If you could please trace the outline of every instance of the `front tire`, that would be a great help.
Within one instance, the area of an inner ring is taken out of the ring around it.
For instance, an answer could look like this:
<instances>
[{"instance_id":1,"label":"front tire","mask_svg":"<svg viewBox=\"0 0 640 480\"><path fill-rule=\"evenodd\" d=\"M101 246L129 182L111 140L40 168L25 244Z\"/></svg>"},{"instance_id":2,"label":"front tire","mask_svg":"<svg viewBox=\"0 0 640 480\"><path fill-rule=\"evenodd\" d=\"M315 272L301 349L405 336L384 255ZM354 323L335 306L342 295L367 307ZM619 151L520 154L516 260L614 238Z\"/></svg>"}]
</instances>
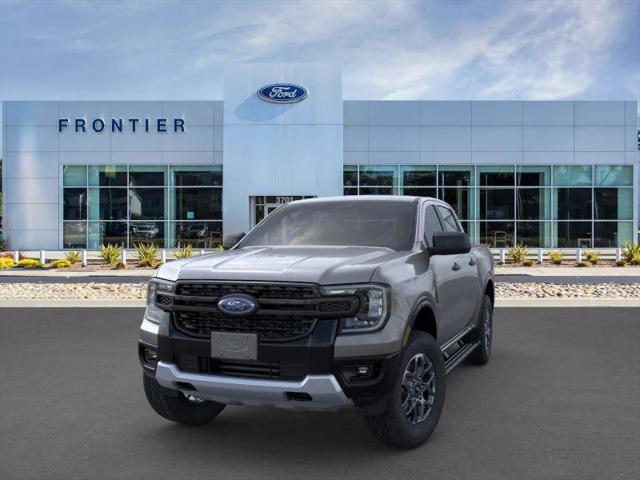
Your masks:
<instances>
[{"instance_id":1,"label":"front tire","mask_svg":"<svg viewBox=\"0 0 640 480\"><path fill-rule=\"evenodd\" d=\"M403 353L389 402L384 412L379 415L364 417L365 423L373 436L382 443L403 448L414 448L420 446L430 437L438 422L444 405L446 382L446 372L442 354L434 338L427 333L416 331L411 334L410 341Z\"/></svg>"},{"instance_id":2,"label":"front tire","mask_svg":"<svg viewBox=\"0 0 640 480\"><path fill-rule=\"evenodd\" d=\"M480 342L478 346L474 350L469 357L470 362L479 365L484 365L488 363L491 355L492 345L493 319L493 306L489 296L485 294L479 316L478 323L473 336L474 340Z\"/></svg>"},{"instance_id":3,"label":"front tire","mask_svg":"<svg viewBox=\"0 0 640 480\"><path fill-rule=\"evenodd\" d=\"M226 405L211 401L200 400L193 397L190 399L180 392L175 396L167 395L155 379L143 373L143 384L145 393L148 401L154 411L164 418L174 422L190 425L203 425L208 423L220 413Z\"/></svg>"}]
</instances>

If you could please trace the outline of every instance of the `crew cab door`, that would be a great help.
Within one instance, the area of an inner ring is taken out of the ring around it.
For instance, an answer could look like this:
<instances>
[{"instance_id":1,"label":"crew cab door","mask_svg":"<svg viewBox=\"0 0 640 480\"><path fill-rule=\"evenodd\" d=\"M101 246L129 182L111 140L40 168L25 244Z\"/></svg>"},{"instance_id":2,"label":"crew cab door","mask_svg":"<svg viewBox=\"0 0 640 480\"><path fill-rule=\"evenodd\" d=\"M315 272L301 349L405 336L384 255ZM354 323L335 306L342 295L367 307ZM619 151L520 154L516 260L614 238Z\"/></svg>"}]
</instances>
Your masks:
<instances>
[{"instance_id":1,"label":"crew cab door","mask_svg":"<svg viewBox=\"0 0 640 480\"><path fill-rule=\"evenodd\" d=\"M471 321L476 313L479 300L480 302L478 275L474 257L469 252L464 254L442 255L431 255L430 260L430 267L434 276L440 312L440 339L442 343L457 334L461 330ZM462 231L452 211L442 205L428 205L425 214L426 241L433 246L433 233L439 231L458 232Z\"/></svg>"}]
</instances>

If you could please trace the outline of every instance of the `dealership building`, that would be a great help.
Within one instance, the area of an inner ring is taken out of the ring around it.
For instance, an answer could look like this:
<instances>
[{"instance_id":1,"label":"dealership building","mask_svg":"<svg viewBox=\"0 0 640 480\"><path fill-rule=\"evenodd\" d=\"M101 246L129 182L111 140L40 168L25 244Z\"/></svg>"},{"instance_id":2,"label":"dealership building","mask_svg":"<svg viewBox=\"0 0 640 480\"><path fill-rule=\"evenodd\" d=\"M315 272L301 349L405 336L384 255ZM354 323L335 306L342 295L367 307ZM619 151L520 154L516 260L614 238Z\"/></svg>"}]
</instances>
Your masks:
<instances>
[{"instance_id":1,"label":"dealership building","mask_svg":"<svg viewBox=\"0 0 640 480\"><path fill-rule=\"evenodd\" d=\"M223 235L245 232L280 205L298 198L344 195L410 195L439 197L452 205L472 239L499 248L519 241L531 247L616 247L634 239L638 221L638 119L636 101L353 101L343 99L341 68L325 64L236 64L225 68L223 99L194 101L8 101L3 103L3 234L10 249L95 249L102 243L119 243L130 247L146 241L168 248L189 243L198 248L212 248L219 244Z\"/></svg>"}]
</instances>

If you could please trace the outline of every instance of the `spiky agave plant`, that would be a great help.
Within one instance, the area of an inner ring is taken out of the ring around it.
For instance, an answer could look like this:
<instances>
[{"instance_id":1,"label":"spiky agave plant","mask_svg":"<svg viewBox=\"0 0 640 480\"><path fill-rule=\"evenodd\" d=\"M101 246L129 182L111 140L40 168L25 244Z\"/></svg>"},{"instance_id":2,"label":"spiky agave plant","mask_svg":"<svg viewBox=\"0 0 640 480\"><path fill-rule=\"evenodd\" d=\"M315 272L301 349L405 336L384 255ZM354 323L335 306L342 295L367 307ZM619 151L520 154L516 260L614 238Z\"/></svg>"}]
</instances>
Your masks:
<instances>
[{"instance_id":1,"label":"spiky agave plant","mask_svg":"<svg viewBox=\"0 0 640 480\"><path fill-rule=\"evenodd\" d=\"M138 259L139 266L144 267L154 267L158 262L159 251L157 246L152 243L139 243L136 247Z\"/></svg>"},{"instance_id":2,"label":"spiky agave plant","mask_svg":"<svg viewBox=\"0 0 640 480\"><path fill-rule=\"evenodd\" d=\"M122 247L118 245L114 244L101 244L99 247L99 256L106 264L111 265L118 261L122 251Z\"/></svg>"},{"instance_id":3,"label":"spiky agave plant","mask_svg":"<svg viewBox=\"0 0 640 480\"><path fill-rule=\"evenodd\" d=\"M516 264L521 264L527 259L528 253L528 249L526 245L519 243L517 243L508 248L508 256L511 261Z\"/></svg>"}]
</instances>

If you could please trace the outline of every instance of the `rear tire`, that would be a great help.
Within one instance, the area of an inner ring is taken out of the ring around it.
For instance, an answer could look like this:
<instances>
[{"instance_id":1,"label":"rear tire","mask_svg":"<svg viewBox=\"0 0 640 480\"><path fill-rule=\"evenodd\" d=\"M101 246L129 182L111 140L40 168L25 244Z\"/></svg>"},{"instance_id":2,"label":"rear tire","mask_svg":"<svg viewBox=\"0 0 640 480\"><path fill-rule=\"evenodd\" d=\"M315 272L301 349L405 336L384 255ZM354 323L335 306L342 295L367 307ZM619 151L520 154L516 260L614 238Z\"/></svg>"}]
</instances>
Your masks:
<instances>
[{"instance_id":1,"label":"rear tire","mask_svg":"<svg viewBox=\"0 0 640 480\"><path fill-rule=\"evenodd\" d=\"M183 393L179 392L177 396L173 396L165 394L162 388L155 379L143 373L143 384L145 393L148 401L154 411L164 418L174 422L190 425L203 425L208 423L220 413L222 412L226 405L211 401L199 400L190 400Z\"/></svg>"},{"instance_id":2,"label":"rear tire","mask_svg":"<svg viewBox=\"0 0 640 480\"><path fill-rule=\"evenodd\" d=\"M479 365L484 365L488 363L490 359L492 347L493 317L493 306L489 296L485 294L478 320L478 324L475 330L473 337L474 341L479 341L480 343L472 353L468 357L470 362Z\"/></svg>"},{"instance_id":3,"label":"rear tire","mask_svg":"<svg viewBox=\"0 0 640 480\"><path fill-rule=\"evenodd\" d=\"M427 333L416 331L411 334L409 343L402 354L398 372L388 405L382 414L373 416L365 416L364 421L372 435L382 443L403 448L414 448L423 444L435 429L442 411L445 398L446 376L444 361L440 350L434 338Z\"/></svg>"}]
</instances>

